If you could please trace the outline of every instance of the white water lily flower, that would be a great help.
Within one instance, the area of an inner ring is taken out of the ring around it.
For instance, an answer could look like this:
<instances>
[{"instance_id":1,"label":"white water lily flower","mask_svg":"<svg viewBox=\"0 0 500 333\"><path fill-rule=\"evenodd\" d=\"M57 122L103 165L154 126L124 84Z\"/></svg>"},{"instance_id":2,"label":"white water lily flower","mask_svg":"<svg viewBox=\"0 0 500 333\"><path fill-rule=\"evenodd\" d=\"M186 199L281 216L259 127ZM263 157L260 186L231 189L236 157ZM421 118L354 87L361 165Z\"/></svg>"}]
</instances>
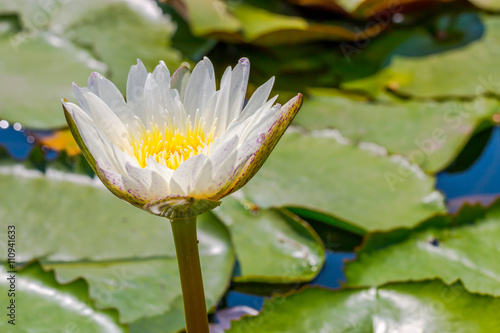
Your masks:
<instances>
[{"instance_id":1,"label":"white water lily flower","mask_svg":"<svg viewBox=\"0 0 500 333\"><path fill-rule=\"evenodd\" d=\"M197 215L218 205L220 199L242 187L260 168L301 106L302 94L298 95L283 106L274 103L277 96L268 100L274 81L274 77L257 89L244 108L250 65L247 59L241 59L234 69L227 68L221 79L220 89L216 90L214 70L211 62L206 58L196 65L192 72L184 65L171 76L163 61L149 74L141 61L131 67L127 82L126 101L114 84L98 73L92 73L88 82L88 88L80 88L74 84L74 91L81 107L63 100L66 116L73 134L84 154L98 176L111 192L130 203L155 214L173 218Z\"/></svg>"}]
</instances>

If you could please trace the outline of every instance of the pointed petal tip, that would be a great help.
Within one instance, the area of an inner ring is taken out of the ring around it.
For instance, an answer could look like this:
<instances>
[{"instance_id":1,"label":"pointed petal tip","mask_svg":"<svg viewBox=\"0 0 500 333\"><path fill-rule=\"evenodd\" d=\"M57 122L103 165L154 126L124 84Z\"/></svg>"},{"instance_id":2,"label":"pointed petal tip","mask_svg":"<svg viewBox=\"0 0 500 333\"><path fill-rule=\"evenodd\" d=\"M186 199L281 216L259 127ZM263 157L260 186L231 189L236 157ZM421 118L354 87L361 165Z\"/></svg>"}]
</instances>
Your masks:
<instances>
[{"instance_id":1,"label":"pointed petal tip","mask_svg":"<svg viewBox=\"0 0 500 333\"><path fill-rule=\"evenodd\" d=\"M248 58L244 57L242 58L240 58L238 62L240 64L250 65L250 62Z\"/></svg>"}]
</instances>

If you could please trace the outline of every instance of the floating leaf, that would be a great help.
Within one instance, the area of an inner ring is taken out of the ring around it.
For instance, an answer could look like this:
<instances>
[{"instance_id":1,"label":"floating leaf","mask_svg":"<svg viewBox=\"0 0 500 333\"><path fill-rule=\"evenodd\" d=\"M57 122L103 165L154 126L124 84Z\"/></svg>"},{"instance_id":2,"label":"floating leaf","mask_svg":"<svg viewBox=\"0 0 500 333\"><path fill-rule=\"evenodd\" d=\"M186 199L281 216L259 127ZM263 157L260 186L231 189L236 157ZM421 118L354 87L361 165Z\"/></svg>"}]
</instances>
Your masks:
<instances>
[{"instance_id":1,"label":"floating leaf","mask_svg":"<svg viewBox=\"0 0 500 333\"><path fill-rule=\"evenodd\" d=\"M131 65L135 64L138 57L151 71L162 59L172 71L177 68L181 61L179 52L169 47L169 39L173 33L174 27L154 1L148 0L135 5L131 1L119 0L78 0L69 2L62 7L60 12L52 21L51 29L61 34L78 45L90 48L97 58L109 65L110 78L122 92L125 92L127 78Z\"/></svg>"},{"instance_id":2,"label":"floating leaf","mask_svg":"<svg viewBox=\"0 0 500 333\"><path fill-rule=\"evenodd\" d=\"M239 282L262 282L281 283L304 282L312 280L319 272L325 260L325 250L316 232L304 221L286 210L266 209L255 209L253 213L244 207L239 201L232 197L228 197L223 202L214 212L229 228L240 268L240 274L232 280Z\"/></svg>"},{"instance_id":3,"label":"floating leaf","mask_svg":"<svg viewBox=\"0 0 500 333\"><path fill-rule=\"evenodd\" d=\"M500 246L498 242L500 235L500 205L496 204L473 224L462 225L454 228L424 230L413 234L406 239L393 245L378 249L371 247L358 252L356 260L347 264L345 271L347 279L347 285L354 286L380 285L389 281L400 281L439 278L448 283L460 279L468 291L491 294L500 297L500 265L497 259L500 255Z\"/></svg>"},{"instance_id":4,"label":"floating leaf","mask_svg":"<svg viewBox=\"0 0 500 333\"><path fill-rule=\"evenodd\" d=\"M61 98L73 96L71 83L85 84L91 71L95 70L106 71L106 66L98 62L88 53L53 35L47 34L27 39L19 43L8 38L0 39L0 52L2 56L0 70L0 101L1 105L0 118L15 122L19 122L28 127L35 128L49 128L60 127L66 125L61 105Z\"/></svg>"},{"instance_id":5,"label":"floating leaf","mask_svg":"<svg viewBox=\"0 0 500 333\"><path fill-rule=\"evenodd\" d=\"M118 323L116 311L100 311L95 308L87 292L88 286L82 279L67 285L59 285L55 280L52 272L44 272L38 264L33 264L16 273L8 273L2 265L0 269L0 285L3 291L0 295L0 300L3 306L4 315L0 324L0 331L5 332L67 332L74 331L101 333L120 333L128 332L127 328ZM12 303L15 307L16 315L13 326L7 321L15 318L5 316L5 312L10 313L9 309L4 309ZM11 281L15 283L14 296L8 297ZM21 249L20 244L24 244L19 237L20 242L16 249ZM8 280L14 275L14 280Z\"/></svg>"},{"instance_id":6,"label":"floating leaf","mask_svg":"<svg viewBox=\"0 0 500 333\"><path fill-rule=\"evenodd\" d=\"M98 308L112 307L119 309L121 322L128 323L147 317L169 315L172 308L177 314L181 294L175 250L168 220L148 214L117 199L101 186L97 180L91 181L88 177L48 170L45 178L38 173L18 167L0 167L0 178L4 190L0 194L1 229L6 231L6 224L16 224L19 238L26 246L18 246L17 259L22 263L39 257L43 267L54 269L59 283L67 283L83 276L89 284L90 296L95 299ZM233 272L234 254L226 228L214 216L206 215L199 219L200 254L206 290L207 307L213 307L224 293ZM168 332L175 332L184 326L177 320L175 325L168 327ZM1 252L6 253L5 243L0 243Z\"/></svg>"},{"instance_id":7,"label":"floating leaf","mask_svg":"<svg viewBox=\"0 0 500 333\"><path fill-rule=\"evenodd\" d=\"M253 317L244 317L241 321L233 322L231 328L227 333L235 332L298 333L346 332L355 333L378 332L410 332L414 331L434 333L441 332L468 333L488 333L496 331L500 324L498 313L500 309L500 300L493 297L470 294L458 283L448 286L439 281L429 281L416 283L391 284L376 288L364 289L350 289L339 291L334 291L316 288L308 288L284 297L276 297L265 302L262 313Z\"/></svg>"},{"instance_id":8,"label":"floating leaf","mask_svg":"<svg viewBox=\"0 0 500 333\"><path fill-rule=\"evenodd\" d=\"M468 0L476 6L483 9L493 11L499 11L500 9L500 1L498 0Z\"/></svg>"},{"instance_id":9,"label":"floating leaf","mask_svg":"<svg viewBox=\"0 0 500 333\"><path fill-rule=\"evenodd\" d=\"M381 0L374 1L370 0L289 0L289 2L302 6L329 10L335 12L348 14L358 18L370 18L384 17L385 20L392 15L402 12L405 8L402 6L418 3L427 3L431 1L427 0L405 0L401 1ZM449 2L452 0L435 0L435 2Z\"/></svg>"},{"instance_id":10,"label":"floating leaf","mask_svg":"<svg viewBox=\"0 0 500 333\"><path fill-rule=\"evenodd\" d=\"M189 23L194 34L200 36L208 36L234 43L250 43L255 45L274 46L274 45L303 43L316 40L359 40L368 38L378 35L387 24L385 22L372 24L361 29L355 25L339 21L334 21L323 23L309 21L299 16L294 15L292 9L285 6L276 6L270 2L261 1L230 3L225 3L219 0L202 1L192 0L184 0L187 10L182 7L175 9L183 13Z\"/></svg>"},{"instance_id":11,"label":"floating leaf","mask_svg":"<svg viewBox=\"0 0 500 333\"><path fill-rule=\"evenodd\" d=\"M241 23L228 11L226 3L220 0L210 0L206 1L192 0L182 0L186 7L186 11L185 15L190 24L193 34L200 36L209 35L215 32L233 33L238 31L241 27Z\"/></svg>"},{"instance_id":12,"label":"floating leaf","mask_svg":"<svg viewBox=\"0 0 500 333\"><path fill-rule=\"evenodd\" d=\"M372 77L350 82L343 87L354 89L365 86L373 82L384 88L389 88L403 95L431 98L442 97L473 97L488 93L500 94L500 84L495 78L500 75L500 70L496 63L500 55L500 18L496 16L482 15L481 19L484 26L479 28L484 31L483 35L466 45L458 45L454 48L441 52L419 57L405 56L394 56L390 65L385 69ZM479 29L474 24L468 28L472 30Z\"/></svg>"},{"instance_id":13,"label":"floating leaf","mask_svg":"<svg viewBox=\"0 0 500 333\"><path fill-rule=\"evenodd\" d=\"M412 100L408 101L393 99L388 101L372 102L362 96L354 95L346 95L334 90L314 89L309 99L305 102L301 111L297 116L295 122L310 130L333 128L337 129L347 138L357 141L372 142L384 147L392 154L400 154L408 158L411 162L420 166L426 171L433 173L443 170L454 160L475 132L483 122L488 122L489 127L493 125L492 116L500 111L500 105L496 100L480 98L468 102L460 101L437 102Z\"/></svg>"},{"instance_id":14,"label":"floating leaf","mask_svg":"<svg viewBox=\"0 0 500 333\"><path fill-rule=\"evenodd\" d=\"M383 149L372 144L361 147L351 143L337 132L330 130L307 135L291 133L284 136L260 171L242 190L245 198L263 208L285 206L303 208L322 213L330 223L328 215L336 217L332 223L359 233L377 230L388 230L399 227L412 227L433 215L445 212L442 195L434 189L435 178L423 173L419 167L411 164L402 157L388 156ZM338 225L338 219L346 221L345 225Z\"/></svg>"}]
</instances>

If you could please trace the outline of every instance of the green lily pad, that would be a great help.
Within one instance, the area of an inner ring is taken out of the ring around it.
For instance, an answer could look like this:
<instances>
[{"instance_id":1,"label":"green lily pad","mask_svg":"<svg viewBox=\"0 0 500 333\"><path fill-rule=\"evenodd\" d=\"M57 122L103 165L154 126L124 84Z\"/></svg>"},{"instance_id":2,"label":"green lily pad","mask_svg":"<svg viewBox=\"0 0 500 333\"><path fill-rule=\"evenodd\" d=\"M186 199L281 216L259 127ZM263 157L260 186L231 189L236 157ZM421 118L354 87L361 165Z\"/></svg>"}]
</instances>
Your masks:
<instances>
[{"instance_id":1,"label":"green lily pad","mask_svg":"<svg viewBox=\"0 0 500 333\"><path fill-rule=\"evenodd\" d=\"M214 210L214 214L220 218L227 226L230 231L236 254L240 267L240 274L232 279L237 282L265 282L282 283L305 282L312 280L319 272L325 261L325 251L322 243L315 231L304 221L297 216L285 210L269 209L258 209L250 210L245 208L242 203L232 197L227 197L219 208Z\"/></svg>"},{"instance_id":2,"label":"green lily pad","mask_svg":"<svg viewBox=\"0 0 500 333\"><path fill-rule=\"evenodd\" d=\"M198 36L209 35L215 32L233 33L238 31L241 27L241 23L229 12L226 3L220 0L210 0L206 1L192 0L182 0L186 7L181 13L190 24L193 34Z\"/></svg>"},{"instance_id":3,"label":"green lily pad","mask_svg":"<svg viewBox=\"0 0 500 333\"><path fill-rule=\"evenodd\" d=\"M118 316L116 311L110 310L102 311L95 308L87 292L88 286L82 279L67 285L60 285L55 281L53 272L44 272L38 264L33 264L16 273L9 273L2 264L0 271L0 285L3 291L0 295L0 300L3 306L4 315L0 323L0 331L7 333L17 332L21 333L36 332L67 332L79 330L83 332L108 333L120 333L128 332L128 328L118 323ZM11 313L4 308L11 305L15 306L15 318L5 316L6 312ZM7 291L11 288L10 281L15 282L14 295L9 296ZM23 243L20 238L16 249L20 249ZM7 280L14 275L15 280ZM7 321L13 320L14 326Z\"/></svg>"},{"instance_id":4,"label":"green lily pad","mask_svg":"<svg viewBox=\"0 0 500 333\"><path fill-rule=\"evenodd\" d=\"M146 213L119 200L101 186L98 180L91 181L88 177L58 172L49 169L46 178L36 171L25 169L19 166L9 167L5 166L0 169L0 180L4 189L0 195L0 213L2 230L6 230L6 224L16 224L19 238L26 245L18 247L17 260L23 262L38 258L44 268L55 269L57 281L64 284L84 276L89 284L89 291L98 308L114 307L120 311L120 322L128 323L147 317L169 314L171 309L178 313L178 304L181 294L175 251L169 221ZM214 307L228 286L234 267L234 254L227 229L219 220L209 214L199 218L198 236L200 241L200 253L206 289L207 308ZM180 326L172 327L170 333L183 327L182 322ZM5 244L1 243L0 250L6 254Z\"/></svg>"},{"instance_id":5,"label":"green lily pad","mask_svg":"<svg viewBox=\"0 0 500 333\"><path fill-rule=\"evenodd\" d=\"M416 283L391 284L376 288L334 291L316 288L308 288L284 297L277 297L267 301L262 312L254 317L245 317L241 320L232 323L231 329L225 332L303 333L344 332L356 333L379 332L423 332L434 333L443 332L466 333L485 333L494 332L499 326L500 298L470 294L458 283L448 286L439 281L428 281Z\"/></svg>"},{"instance_id":6,"label":"green lily pad","mask_svg":"<svg viewBox=\"0 0 500 333\"><path fill-rule=\"evenodd\" d=\"M275 3L266 1L226 2L215 0L201 2L196 0L183 0L185 7L177 5L176 10L188 21L193 33L198 36L208 36L233 43L250 43L255 45L270 46L285 44L291 44L304 43L316 40L357 40L361 34L364 39L378 35L384 26L376 22L365 29L361 29L356 25L341 21L333 21L322 23L307 20L297 15L292 7L282 3Z\"/></svg>"},{"instance_id":7,"label":"green lily pad","mask_svg":"<svg viewBox=\"0 0 500 333\"><path fill-rule=\"evenodd\" d=\"M95 57L108 64L110 72L110 78L122 92L125 92L128 73L131 66L135 64L139 57L151 72L161 59L173 71L181 64L181 56L179 52L169 47L169 41L174 31L174 27L154 1L145 1L144 4L136 5L129 1L119 0L91 0L93 1L79 0L69 2L62 7L58 15L52 20L51 29L59 33L78 45L91 49Z\"/></svg>"},{"instance_id":8,"label":"green lily pad","mask_svg":"<svg viewBox=\"0 0 500 333\"><path fill-rule=\"evenodd\" d=\"M21 0L12 1L4 0L0 2L0 15L17 15L23 28L25 37L29 38L39 30L47 27L51 19L59 10L63 1L43 1Z\"/></svg>"},{"instance_id":9,"label":"green lily pad","mask_svg":"<svg viewBox=\"0 0 500 333\"><path fill-rule=\"evenodd\" d=\"M413 100L407 101L395 99L387 101L379 101L371 102L367 99L358 95L346 95L334 90L314 89L311 96L304 104L295 121L298 124L310 130L333 128L337 129L348 138L357 141L372 142L385 147L391 154L401 154L428 172L435 173L442 170L455 160L459 153L482 123L486 121L490 127L494 123L491 119L494 114L500 112L500 106L497 100L491 99L479 98L472 101L456 101L438 102Z\"/></svg>"},{"instance_id":10,"label":"green lily pad","mask_svg":"<svg viewBox=\"0 0 500 333\"><path fill-rule=\"evenodd\" d=\"M469 0L471 3L480 8L483 9L491 11L499 11L500 9L500 1L496 0Z\"/></svg>"},{"instance_id":11,"label":"green lily pad","mask_svg":"<svg viewBox=\"0 0 500 333\"><path fill-rule=\"evenodd\" d=\"M475 40L465 45L459 45L452 49L419 57L403 56L394 56L391 63L387 68L371 77L353 81L343 86L347 88L354 89L370 85L377 84L384 88L389 88L403 95L429 98L444 97L475 97L487 93L500 94L500 85L495 78L500 75L500 70L496 63L500 55L500 18L496 16L481 15L483 34Z\"/></svg>"},{"instance_id":12,"label":"green lily pad","mask_svg":"<svg viewBox=\"0 0 500 333\"><path fill-rule=\"evenodd\" d=\"M93 58L90 54L51 34L46 34L24 40L19 44L8 38L0 39L0 52L2 56L0 67L0 101L1 107L0 118L19 123L32 128L51 128L65 126L66 124L61 107L61 97L70 99L73 95L71 83L85 84L91 71L97 70L105 71L107 67Z\"/></svg>"},{"instance_id":13,"label":"green lily pad","mask_svg":"<svg viewBox=\"0 0 500 333\"><path fill-rule=\"evenodd\" d=\"M500 246L497 241L500 236L500 205L496 204L486 212L485 217L479 217L474 224L468 224L446 229L439 228L425 230L412 234L408 238L389 246L378 249L371 247L359 251L356 260L346 264L345 272L348 286L359 286L378 285L390 281L400 281L424 279L437 277L449 283L458 279L463 280L464 287L473 292L485 293L500 296L500 265L497 259L500 255Z\"/></svg>"},{"instance_id":14,"label":"green lily pad","mask_svg":"<svg viewBox=\"0 0 500 333\"><path fill-rule=\"evenodd\" d=\"M344 221L359 233L378 230L388 230L400 227L413 227L431 216L445 212L442 195L434 189L435 178L424 173L418 166L410 164L406 159L396 156L388 156L383 149L372 144L361 146L353 144L334 130L328 130L307 135L292 133L284 135L267 161L259 172L242 190L245 198L263 208L284 206L304 208L335 217ZM350 226L340 225L345 228Z\"/></svg>"}]
</instances>

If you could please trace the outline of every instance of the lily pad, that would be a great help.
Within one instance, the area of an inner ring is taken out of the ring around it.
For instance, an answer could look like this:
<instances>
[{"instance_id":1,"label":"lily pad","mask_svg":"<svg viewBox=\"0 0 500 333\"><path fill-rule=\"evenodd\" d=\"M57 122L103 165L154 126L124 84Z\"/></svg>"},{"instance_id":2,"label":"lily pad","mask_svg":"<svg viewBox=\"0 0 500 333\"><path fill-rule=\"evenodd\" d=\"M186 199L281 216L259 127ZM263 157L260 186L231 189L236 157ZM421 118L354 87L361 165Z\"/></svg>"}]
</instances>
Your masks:
<instances>
[{"instance_id":1,"label":"lily pad","mask_svg":"<svg viewBox=\"0 0 500 333\"><path fill-rule=\"evenodd\" d=\"M394 56L389 66L382 71L371 77L350 82L343 86L347 88L356 88L365 86L372 82L376 82L383 88L389 88L403 95L429 98L448 97L476 97L487 93L500 94L500 85L495 78L500 75L500 70L496 63L500 55L500 17L488 15L481 15L483 35L466 45L458 46L452 49L419 57L403 56Z\"/></svg>"},{"instance_id":2,"label":"lily pad","mask_svg":"<svg viewBox=\"0 0 500 333\"><path fill-rule=\"evenodd\" d=\"M263 311L259 315L252 317L245 317L241 320L233 323L228 333L234 332L299 333L346 332L355 333L378 332L424 332L433 333L444 332L467 333L485 333L494 332L499 326L500 298L470 294L458 283L448 286L439 281L426 281L428 282L393 284L365 289L353 289L334 291L316 288L308 288L284 297L276 297L265 302Z\"/></svg>"},{"instance_id":3,"label":"lily pad","mask_svg":"<svg viewBox=\"0 0 500 333\"><path fill-rule=\"evenodd\" d=\"M83 332L108 333L120 333L128 332L128 328L118 323L118 316L115 310L100 311L96 309L88 295L88 286L82 279L67 285L60 285L55 281L53 272L44 272L38 264L33 264L17 273L9 273L2 264L0 271L0 285L3 291L0 295L0 300L4 306L4 314L6 306L15 306L15 318L4 315L0 324L0 330L7 333L20 332L67 332L79 330ZM14 281L15 286L13 294L9 296L7 292ZM13 325L7 321L12 320ZM14 280L8 279L14 276Z\"/></svg>"},{"instance_id":4,"label":"lily pad","mask_svg":"<svg viewBox=\"0 0 500 333\"><path fill-rule=\"evenodd\" d=\"M346 22L338 21L332 21L324 23L313 22L296 15L294 9L284 4L277 5L269 2L261 1L227 3L217 0L202 2L194 0L183 0L187 8L178 5L177 10L184 16L189 23L193 34L200 36L208 36L234 43L250 43L255 45L270 46L285 44L291 44L304 43L316 40L353 40L369 38L378 35L386 25L384 21L381 25L377 22L361 29L357 26Z\"/></svg>"},{"instance_id":5,"label":"lily pad","mask_svg":"<svg viewBox=\"0 0 500 333\"><path fill-rule=\"evenodd\" d=\"M384 149L372 144L357 146L332 129L307 135L296 133L285 134L263 167L251 181L242 189L245 199L263 208L287 206L302 208L322 213L344 221L355 228L355 232L361 233L378 230L388 230L400 227L413 227L429 217L446 212L442 195L434 189L435 178L424 173L418 166L410 164L407 160L401 157L387 155Z\"/></svg>"},{"instance_id":6,"label":"lily pad","mask_svg":"<svg viewBox=\"0 0 500 333\"><path fill-rule=\"evenodd\" d=\"M215 32L233 33L238 31L241 27L241 23L229 12L226 3L220 0L210 0L206 1L190 0L182 0L185 6L185 7L181 13L190 24L192 32L197 36L208 35Z\"/></svg>"},{"instance_id":7,"label":"lily pad","mask_svg":"<svg viewBox=\"0 0 500 333\"><path fill-rule=\"evenodd\" d=\"M405 240L377 250L372 247L358 251L356 260L346 264L345 272L348 286L367 286L378 285L391 281L400 281L439 278L449 283L458 279L463 280L464 287L470 291L500 296L500 265L497 259L500 255L500 246L498 242L500 235L500 205L496 204L486 212L485 216L477 219L474 224L462 225L454 228L440 229L429 229L415 233Z\"/></svg>"},{"instance_id":8,"label":"lily pad","mask_svg":"<svg viewBox=\"0 0 500 333\"><path fill-rule=\"evenodd\" d=\"M232 197L227 197L219 208L214 210L214 214L220 218L227 226L230 231L240 269L239 275L232 279L236 282L261 282L282 283L305 282L312 280L319 272L325 261L325 251L322 243L315 231L304 221L297 216L285 210L271 209L261 209L249 207L245 208L240 201Z\"/></svg>"},{"instance_id":9,"label":"lily pad","mask_svg":"<svg viewBox=\"0 0 500 333\"><path fill-rule=\"evenodd\" d=\"M167 17L163 15L161 10L154 1L148 0L134 5L134 1L118 0L74 0L64 5L52 21L50 29L64 36L76 44L90 49L96 58L108 64L110 78L122 92L125 92L128 73L132 65L136 63L137 58L141 59L146 66L151 70L162 60L173 70L181 64L181 56L179 52L169 47L169 41L174 31L174 26Z\"/></svg>"},{"instance_id":10,"label":"lily pad","mask_svg":"<svg viewBox=\"0 0 500 333\"><path fill-rule=\"evenodd\" d=\"M89 283L90 296L95 299L98 308L117 308L120 313L120 322L129 323L145 317L168 315L171 309L177 313L181 292L174 246L169 221L146 213L119 200L102 187L98 180L74 174L67 174L48 169L47 176L18 166L0 168L0 180L4 189L0 195L1 230L6 230L6 224L17 224L18 238L30 246L18 247L17 260L23 262L39 258L43 267L55 269L57 282L67 283L82 277ZM234 254L227 230L223 224L211 215L205 215L199 219L198 233L208 309L216 304L228 286L234 267ZM170 333L182 328L182 322L180 326L172 327ZM1 243L0 248L6 254L5 243Z\"/></svg>"},{"instance_id":11,"label":"lily pad","mask_svg":"<svg viewBox=\"0 0 500 333\"><path fill-rule=\"evenodd\" d=\"M440 102L413 100L408 101L396 99L385 101L371 101L360 95L347 95L335 90L313 89L310 97L306 101L294 122L310 130L316 130L328 128L335 128L348 138L356 141L373 142L386 148L389 153L403 155L429 173L435 173L442 170L452 163L481 124L486 123L489 127L493 125L492 116L500 111L500 106L497 100L491 99L479 98L472 101L454 101Z\"/></svg>"},{"instance_id":12,"label":"lily pad","mask_svg":"<svg viewBox=\"0 0 500 333\"><path fill-rule=\"evenodd\" d=\"M500 9L500 1L496 0L468 0L472 3L479 8L491 11L499 11Z\"/></svg>"},{"instance_id":13,"label":"lily pad","mask_svg":"<svg viewBox=\"0 0 500 333\"><path fill-rule=\"evenodd\" d=\"M0 64L0 101L1 107L0 118L15 122L19 122L28 127L35 128L51 128L65 126L65 121L60 102L61 98L73 96L71 83L85 84L91 71L105 71L107 67L93 58L88 52L78 48L54 35L46 34L24 40L21 44L15 44L11 38L0 39L0 52L2 56Z\"/></svg>"}]
</instances>

